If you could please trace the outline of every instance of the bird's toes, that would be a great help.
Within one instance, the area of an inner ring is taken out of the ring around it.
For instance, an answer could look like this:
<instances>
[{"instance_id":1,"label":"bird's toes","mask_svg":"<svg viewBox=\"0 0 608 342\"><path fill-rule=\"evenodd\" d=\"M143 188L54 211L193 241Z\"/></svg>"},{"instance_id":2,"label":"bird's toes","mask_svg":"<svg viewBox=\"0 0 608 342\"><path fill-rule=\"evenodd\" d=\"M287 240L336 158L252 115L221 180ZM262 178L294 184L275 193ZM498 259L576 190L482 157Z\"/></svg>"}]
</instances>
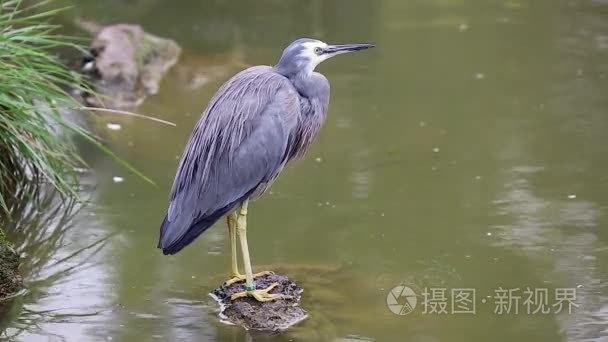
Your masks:
<instances>
[{"instance_id":1,"label":"bird's toes","mask_svg":"<svg viewBox=\"0 0 608 342\"><path fill-rule=\"evenodd\" d=\"M240 281L243 281L247 278L243 275L237 274L236 275L232 275L232 277L224 282L224 286L229 286Z\"/></svg>"}]
</instances>

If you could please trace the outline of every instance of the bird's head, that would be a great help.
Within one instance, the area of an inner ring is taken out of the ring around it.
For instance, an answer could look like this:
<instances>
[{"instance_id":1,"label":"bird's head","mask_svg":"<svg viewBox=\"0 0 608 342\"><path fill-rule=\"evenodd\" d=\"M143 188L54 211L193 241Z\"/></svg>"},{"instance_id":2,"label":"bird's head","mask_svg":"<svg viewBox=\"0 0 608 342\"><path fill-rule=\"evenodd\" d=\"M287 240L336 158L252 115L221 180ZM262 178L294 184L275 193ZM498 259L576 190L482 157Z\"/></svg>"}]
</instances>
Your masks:
<instances>
[{"instance_id":1,"label":"bird's head","mask_svg":"<svg viewBox=\"0 0 608 342\"><path fill-rule=\"evenodd\" d=\"M286 76L293 76L301 73L308 74L312 73L318 64L332 57L337 55L372 48L376 45L368 44L357 44L329 45L319 40L307 38L302 38L293 42L284 50L279 62L275 67L278 72Z\"/></svg>"}]
</instances>

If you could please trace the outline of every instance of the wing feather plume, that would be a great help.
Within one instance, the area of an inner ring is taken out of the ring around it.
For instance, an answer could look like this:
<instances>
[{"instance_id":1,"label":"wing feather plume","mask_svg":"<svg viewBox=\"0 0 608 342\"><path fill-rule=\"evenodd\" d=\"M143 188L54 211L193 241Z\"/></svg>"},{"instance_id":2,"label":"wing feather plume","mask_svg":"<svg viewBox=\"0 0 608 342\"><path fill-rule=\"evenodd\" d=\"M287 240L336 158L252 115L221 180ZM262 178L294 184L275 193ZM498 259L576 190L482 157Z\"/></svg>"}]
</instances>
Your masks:
<instances>
[{"instance_id":1,"label":"wing feather plume","mask_svg":"<svg viewBox=\"0 0 608 342\"><path fill-rule=\"evenodd\" d=\"M289 136L297 123L300 107L298 93L286 78L274 72L271 67L260 66L248 69L238 74L222 86L212 99L193 131L178 167L177 174L173 185L168 212L161 228L159 246L165 254L174 254L191 242L220 218L233 210L244 200L262 193L283 168L288 154Z\"/></svg>"}]
</instances>

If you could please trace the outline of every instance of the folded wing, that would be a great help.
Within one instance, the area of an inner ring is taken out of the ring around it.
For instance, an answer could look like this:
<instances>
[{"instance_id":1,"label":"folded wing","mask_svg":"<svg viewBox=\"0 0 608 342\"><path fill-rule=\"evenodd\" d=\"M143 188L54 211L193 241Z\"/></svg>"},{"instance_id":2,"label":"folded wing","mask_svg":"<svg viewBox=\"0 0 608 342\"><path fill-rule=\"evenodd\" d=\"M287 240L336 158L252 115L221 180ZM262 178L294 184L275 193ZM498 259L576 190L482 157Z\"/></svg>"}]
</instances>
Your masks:
<instances>
[{"instance_id":1,"label":"folded wing","mask_svg":"<svg viewBox=\"0 0 608 342\"><path fill-rule=\"evenodd\" d=\"M290 134L296 123L300 107L297 93L289 81L282 76L273 72L270 67L253 67L238 74L225 84L212 99L192 134L178 168L172 191L169 209L161 228L159 246L165 254L174 254L186 246L223 216L234 210L242 202L263 192L285 165Z\"/></svg>"}]
</instances>

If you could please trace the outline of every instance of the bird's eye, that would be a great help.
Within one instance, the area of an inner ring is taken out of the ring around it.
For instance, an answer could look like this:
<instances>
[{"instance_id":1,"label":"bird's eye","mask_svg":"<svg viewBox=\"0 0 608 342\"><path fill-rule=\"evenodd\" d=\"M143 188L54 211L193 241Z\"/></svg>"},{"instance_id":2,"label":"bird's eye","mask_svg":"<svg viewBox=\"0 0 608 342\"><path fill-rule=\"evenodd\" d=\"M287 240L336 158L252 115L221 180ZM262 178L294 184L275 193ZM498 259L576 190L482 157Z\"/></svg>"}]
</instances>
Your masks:
<instances>
[{"instance_id":1,"label":"bird's eye","mask_svg":"<svg viewBox=\"0 0 608 342\"><path fill-rule=\"evenodd\" d=\"M322 53L322 49L319 47L315 47L314 49L314 53L318 55L320 55Z\"/></svg>"}]
</instances>

